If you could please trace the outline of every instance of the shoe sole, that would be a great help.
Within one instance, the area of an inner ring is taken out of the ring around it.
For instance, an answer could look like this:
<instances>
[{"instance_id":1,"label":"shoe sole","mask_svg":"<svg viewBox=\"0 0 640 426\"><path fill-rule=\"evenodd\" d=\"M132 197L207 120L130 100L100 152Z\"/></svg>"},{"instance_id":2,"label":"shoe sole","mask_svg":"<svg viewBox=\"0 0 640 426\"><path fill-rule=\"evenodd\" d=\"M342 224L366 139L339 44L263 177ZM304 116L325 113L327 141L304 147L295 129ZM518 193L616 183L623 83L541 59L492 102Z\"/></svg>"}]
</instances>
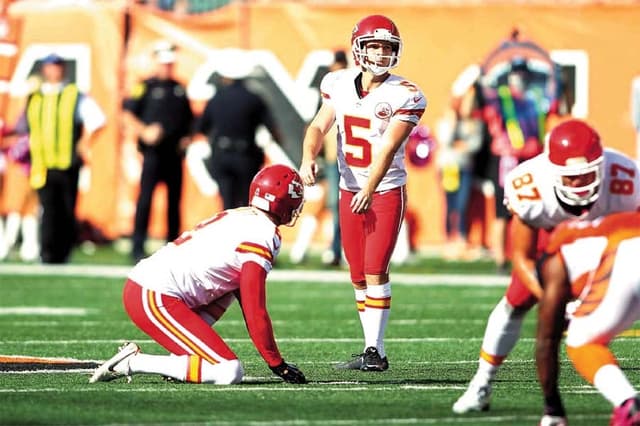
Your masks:
<instances>
[{"instance_id":1,"label":"shoe sole","mask_svg":"<svg viewBox=\"0 0 640 426\"><path fill-rule=\"evenodd\" d=\"M380 372L386 371L389 368L386 368L378 366L364 366L359 370L363 371Z\"/></svg>"},{"instance_id":2,"label":"shoe sole","mask_svg":"<svg viewBox=\"0 0 640 426\"><path fill-rule=\"evenodd\" d=\"M468 409L466 410L458 410L452 409L453 412L457 414L465 414L473 412L486 412L490 410L490 408L489 404L486 405L481 407Z\"/></svg>"},{"instance_id":3,"label":"shoe sole","mask_svg":"<svg viewBox=\"0 0 640 426\"><path fill-rule=\"evenodd\" d=\"M113 372L111 368L126 358L139 352L140 348L136 345L131 343L127 345L110 359L100 366L96 370L89 380L89 383L104 382L115 380L125 375Z\"/></svg>"}]
</instances>

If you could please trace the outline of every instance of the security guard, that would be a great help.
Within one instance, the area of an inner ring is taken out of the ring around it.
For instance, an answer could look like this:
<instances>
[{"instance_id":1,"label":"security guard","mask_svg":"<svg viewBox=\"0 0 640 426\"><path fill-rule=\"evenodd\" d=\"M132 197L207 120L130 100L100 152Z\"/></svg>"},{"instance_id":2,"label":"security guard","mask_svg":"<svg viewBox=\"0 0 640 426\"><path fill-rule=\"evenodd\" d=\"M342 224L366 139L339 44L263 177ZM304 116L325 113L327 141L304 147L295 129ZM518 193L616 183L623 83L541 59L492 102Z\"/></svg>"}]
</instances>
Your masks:
<instances>
[{"instance_id":1,"label":"security guard","mask_svg":"<svg viewBox=\"0 0 640 426\"><path fill-rule=\"evenodd\" d=\"M134 91L133 96L124 102L125 117L131 124L138 137L138 147L143 156L142 172L135 216L133 239L132 258L135 263L145 256L144 246L147 236L153 192L158 183L163 182L167 185L167 240L174 240L180 233L180 207L183 173L183 156L190 132L194 116L184 87L173 78L173 68L176 58L176 47L169 42L161 41L155 44L153 55L156 67L154 76L142 82Z\"/></svg>"},{"instance_id":2,"label":"security guard","mask_svg":"<svg viewBox=\"0 0 640 426\"><path fill-rule=\"evenodd\" d=\"M28 128L31 163L30 176L31 186L37 190L42 209L41 220L41 262L46 263L64 263L68 261L77 236L77 226L75 212L77 197L79 172L96 131L104 126L106 121L104 113L91 97L80 92L77 86L64 80L65 74L65 64L63 58L55 54L50 54L41 60L41 70L42 84L28 97L24 118Z\"/></svg>"},{"instance_id":3,"label":"security guard","mask_svg":"<svg viewBox=\"0 0 640 426\"><path fill-rule=\"evenodd\" d=\"M261 124L266 127L275 141L281 145L282 138L273 116L264 100L246 87L243 80L248 77L254 67L249 56L242 51L230 48L218 65L217 71L221 77L221 84L216 93L208 102L196 128L201 137L209 140L212 152L209 165L211 176L218 184L225 210L246 205L249 195L250 182L262 166L265 158L263 150L257 145L255 138L257 129Z\"/></svg>"}]
</instances>

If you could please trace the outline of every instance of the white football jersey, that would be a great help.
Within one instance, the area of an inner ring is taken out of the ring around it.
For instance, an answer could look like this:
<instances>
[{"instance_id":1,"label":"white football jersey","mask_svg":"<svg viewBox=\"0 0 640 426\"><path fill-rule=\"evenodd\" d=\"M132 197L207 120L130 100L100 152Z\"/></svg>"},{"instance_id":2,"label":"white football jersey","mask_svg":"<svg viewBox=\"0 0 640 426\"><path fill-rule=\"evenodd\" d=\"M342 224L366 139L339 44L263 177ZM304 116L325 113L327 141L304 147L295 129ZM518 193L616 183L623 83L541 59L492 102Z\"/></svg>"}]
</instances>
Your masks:
<instances>
[{"instance_id":1,"label":"white football jersey","mask_svg":"<svg viewBox=\"0 0 640 426\"><path fill-rule=\"evenodd\" d=\"M564 210L557 199L554 188L554 170L543 152L535 157L520 164L507 175L505 181L504 200L507 207L525 223L535 228L551 229L564 220L577 218L574 215ZM604 149L604 171L598 197L592 207L580 218L589 220L611 213L625 211L632 211L640 208L640 170L636 162L629 157L617 151L610 149Z\"/></svg>"},{"instance_id":2,"label":"white football jersey","mask_svg":"<svg viewBox=\"0 0 640 426\"><path fill-rule=\"evenodd\" d=\"M251 261L261 265L268 273L281 247L281 238L277 227L266 215L254 208L246 207L222 212L202 222L192 230L184 233L173 242L169 243L149 257L139 262L129 274L129 278L145 288L182 299L191 308L206 305L228 293L239 288L241 270L244 263Z\"/></svg>"},{"instance_id":3,"label":"white football jersey","mask_svg":"<svg viewBox=\"0 0 640 426\"><path fill-rule=\"evenodd\" d=\"M356 79L361 72L357 67L328 73L323 79L320 88L324 101L334 108L338 134L338 162L340 173L340 188L354 192L363 188L369 177L370 169L376 157L384 145L383 135L390 122L396 120L406 121L417 124L426 108L426 100L420 89L413 83L395 75L391 75L379 86L362 98L357 94ZM384 191L406 184L406 168L404 162L405 141L396 152L391 165L375 191Z\"/></svg>"}]
</instances>

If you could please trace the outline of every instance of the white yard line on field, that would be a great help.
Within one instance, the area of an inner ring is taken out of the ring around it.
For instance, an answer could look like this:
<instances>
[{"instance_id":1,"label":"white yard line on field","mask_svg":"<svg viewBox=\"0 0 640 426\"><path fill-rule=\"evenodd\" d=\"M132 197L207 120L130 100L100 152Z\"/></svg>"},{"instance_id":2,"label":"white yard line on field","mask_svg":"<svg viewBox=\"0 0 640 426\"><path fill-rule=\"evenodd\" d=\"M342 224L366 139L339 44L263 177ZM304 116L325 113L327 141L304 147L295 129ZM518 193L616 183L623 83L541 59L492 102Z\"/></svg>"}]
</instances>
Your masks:
<instances>
[{"instance_id":1,"label":"white yard line on field","mask_svg":"<svg viewBox=\"0 0 640 426\"><path fill-rule=\"evenodd\" d=\"M85 276L109 278L125 278L132 267L126 266L80 265L51 265L11 263L0 264L0 275L17 275L21 274L39 276L45 275L64 276ZM431 273L417 274L391 273L391 279L394 284L411 285L438 285L461 286L484 286L489 287L506 286L511 278L503 276L491 275L429 274ZM350 282L348 271L300 270L285 270L275 269L269 274L268 281L320 282L327 283L341 283Z\"/></svg>"},{"instance_id":2,"label":"white yard line on field","mask_svg":"<svg viewBox=\"0 0 640 426\"><path fill-rule=\"evenodd\" d=\"M92 345L97 344L121 344L128 340L122 339L85 339L83 340L0 340L0 348L9 345L69 345L88 344ZM482 341L483 337L462 337L458 338L446 337L421 337L416 338L389 338L385 339L386 342L395 343L440 343L475 342ZM278 342L295 343L300 343L304 344L313 343L362 343L362 338L335 338L330 337L326 338L278 338ZM247 338L226 338L225 341L232 343L252 343L251 339ZM632 336L630 337L620 337L616 338L615 342L630 342L637 344L639 338ZM136 343L143 344L157 344L150 339L136 339ZM535 342L535 337L522 337L518 341L527 342Z\"/></svg>"}]
</instances>

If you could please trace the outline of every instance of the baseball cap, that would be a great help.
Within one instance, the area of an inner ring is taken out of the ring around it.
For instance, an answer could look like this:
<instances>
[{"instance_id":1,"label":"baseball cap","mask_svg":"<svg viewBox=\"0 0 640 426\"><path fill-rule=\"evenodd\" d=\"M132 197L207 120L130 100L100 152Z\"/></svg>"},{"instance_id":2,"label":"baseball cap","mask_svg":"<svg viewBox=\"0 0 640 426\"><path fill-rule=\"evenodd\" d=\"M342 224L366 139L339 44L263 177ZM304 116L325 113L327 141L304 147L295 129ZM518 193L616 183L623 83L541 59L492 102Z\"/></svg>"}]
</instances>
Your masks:
<instances>
[{"instance_id":1,"label":"baseball cap","mask_svg":"<svg viewBox=\"0 0 640 426\"><path fill-rule=\"evenodd\" d=\"M176 60L176 46L170 42L165 40L162 40L155 43L153 53L156 59L159 63L164 64L174 63Z\"/></svg>"},{"instance_id":2,"label":"baseball cap","mask_svg":"<svg viewBox=\"0 0 640 426\"><path fill-rule=\"evenodd\" d=\"M235 48L228 48L220 51L218 62L216 69L221 76L231 79L243 79L249 76L253 70L255 65L254 61L246 51Z\"/></svg>"},{"instance_id":3,"label":"baseball cap","mask_svg":"<svg viewBox=\"0 0 640 426\"><path fill-rule=\"evenodd\" d=\"M55 64L60 65L64 64L64 59L60 56L55 53L50 53L42 59L42 63L45 64Z\"/></svg>"}]
</instances>

